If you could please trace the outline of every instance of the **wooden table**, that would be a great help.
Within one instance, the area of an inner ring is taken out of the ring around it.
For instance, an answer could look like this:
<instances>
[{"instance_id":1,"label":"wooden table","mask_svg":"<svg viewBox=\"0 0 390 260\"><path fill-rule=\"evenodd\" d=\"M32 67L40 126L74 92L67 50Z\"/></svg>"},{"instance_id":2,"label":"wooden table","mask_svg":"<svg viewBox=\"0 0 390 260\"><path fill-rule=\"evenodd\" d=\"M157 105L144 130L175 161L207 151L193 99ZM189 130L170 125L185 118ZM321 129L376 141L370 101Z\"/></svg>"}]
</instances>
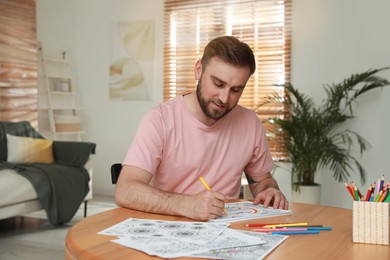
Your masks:
<instances>
[{"instance_id":1,"label":"wooden table","mask_svg":"<svg viewBox=\"0 0 390 260\"><path fill-rule=\"evenodd\" d=\"M321 224L332 227L333 231L322 231L317 235L292 235L267 256L267 259L316 259L390 259L390 247L382 245L356 244L352 242L352 210L340 208L308 204L295 203L291 203L290 208L293 212L292 215L237 222L232 224L230 228L239 229L245 229L245 223L302 222L307 222L310 224ZM101 231L130 217L166 220L184 221L189 219L178 217L153 214L122 208L117 208L88 217L73 226L68 232L65 243L65 253L66 259L159 259L136 250L116 244L109 241L117 237L96 234ZM196 259L194 258L179 258L182 259Z\"/></svg>"}]
</instances>

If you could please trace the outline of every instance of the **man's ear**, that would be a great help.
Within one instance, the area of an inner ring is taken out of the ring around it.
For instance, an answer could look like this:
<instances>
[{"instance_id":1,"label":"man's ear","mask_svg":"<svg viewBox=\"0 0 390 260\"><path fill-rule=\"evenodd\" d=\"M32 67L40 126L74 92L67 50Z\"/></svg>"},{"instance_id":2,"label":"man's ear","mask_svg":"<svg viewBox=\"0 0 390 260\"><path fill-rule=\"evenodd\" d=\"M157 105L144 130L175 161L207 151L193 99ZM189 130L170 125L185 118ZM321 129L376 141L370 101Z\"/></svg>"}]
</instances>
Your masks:
<instances>
[{"instance_id":1,"label":"man's ear","mask_svg":"<svg viewBox=\"0 0 390 260\"><path fill-rule=\"evenodd\" d=\"M202 66L201 59L197 59L195 65L194 69L195 75L195 80L199 80L201 76L202 72Z\"/></svg>"}]
</instances>

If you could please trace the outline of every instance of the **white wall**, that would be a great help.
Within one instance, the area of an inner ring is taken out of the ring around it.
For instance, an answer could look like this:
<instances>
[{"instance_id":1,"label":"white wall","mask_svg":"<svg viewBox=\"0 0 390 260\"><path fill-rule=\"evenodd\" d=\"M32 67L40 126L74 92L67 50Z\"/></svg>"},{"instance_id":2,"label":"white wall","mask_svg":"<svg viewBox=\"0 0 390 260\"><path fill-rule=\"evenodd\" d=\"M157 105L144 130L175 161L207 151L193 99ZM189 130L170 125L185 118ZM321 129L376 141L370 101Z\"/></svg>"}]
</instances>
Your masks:
<instances>
[{"instance_id":1,"label":"white wall","mask_svg":"<svg viewBox=\"0 0 390 260\"><path fill-rule=\"evenodd\" d=\"M93 192L99 194L113 194L114 188L111 182L109 169L112 163L123 161L125 154L140 121L144 113L153 106L162 101L163 64L163 0L82 0L37 0L37 28L38 38L42 43L46 52L50 55L55 55L65 48L74 62L77 69L77 76L78 90L80 97L80 103L83 108L83 128L87 131L86 140L97 143L97 152L93 159ZM110 36L110 25L115 22L122 21L139 21L142 20L155 20L156 39L155 56L153 75L154 90L151 101L115 101L109 100L109 88Z\"/></svg>"},{"instance_id":2,"label":"white wall","mask_svg":"<svg viewBox=\"0 0 390 260\"><path fill-rule=\"evenodd\" d=\"M163 0L67 0L37 0L38 38L43 44L46 50L52 52L60 52L66 50L76 62L81 103L85 109L83 125L87 132L87 139L97 143L97 153L94 157L94 192L101 194L113 194L114 186L110 184L109 166L115 162L121 162L137 128L138 123L147 110L162 100L163 66ZM390 18L387 13L390 8L390 1L386 0L369 1L363 0L294 0L293 7L292 78L292 83L317 100L323 95L322 85L339 81L353 73L362 72L370 68L377 68L390 65L390 35L387 28L390 23ZM122 101L109 101L108 96L109 35L110 23L118 21L131 21L156 19L156 58L153 69L154 81L153 100L148 102ZM388 156L385 149L390 146L390 138L386 135L390 130L390 125L388 113L390 105L390 89L368 94L360 100L355 111L357 116L351 126L370 141L372 148L362 156L361 162L368 172L367 180L371 182L383 174L390 178L386 160ZM334 181L331 172L325 171L316 177L323 186L322 204L351 208L351 201L343 185ZM291 191L289 171L284 168L279 170L274 174L289 199ZM386 77L390 78L390 73L385 73ZM354 176L353 181L359 180Z\"/></svg>"},{"instance_id":3,"label":"white wall","mask_svg":"<svg viewBox=\"0 0 390 260\"><path fill-rule=\"evenodd\" d=\"M292 77L292 83L306 93L320 100L324 94L322 88L323 84L337 83L353 73L363 72L371 68L390 66L390 34L388 33L390 1L384 0L373 1L357 0L293 0L293 11ZM349 126L358 132L369 141L372 146L361 158L361 162L367 171L367 184L361 186L365 193L369 183L374 181L384 173L390 179L390 173L388 169L388 149L390 142L389 136L390 124L388 111L390 111L390 86L386 89L369 93L360 99L355 110L356 119ZM350 197L344 188L344 184L335 182L329 170L317 176L319 182L323 185L322 204L339 206L350 208L352 203ZM355 174L350 180L358 182L358 178ZM390 80L390 72L382 74Z\"/></svg>"}]
</instances>

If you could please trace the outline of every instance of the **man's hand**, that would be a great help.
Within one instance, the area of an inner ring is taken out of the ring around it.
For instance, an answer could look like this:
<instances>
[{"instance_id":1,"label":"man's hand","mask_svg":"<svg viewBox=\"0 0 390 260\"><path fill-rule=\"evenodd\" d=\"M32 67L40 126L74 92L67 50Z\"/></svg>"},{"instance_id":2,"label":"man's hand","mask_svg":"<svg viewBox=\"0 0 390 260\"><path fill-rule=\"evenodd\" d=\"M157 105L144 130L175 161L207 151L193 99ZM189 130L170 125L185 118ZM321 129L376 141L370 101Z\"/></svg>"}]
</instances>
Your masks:
<instances>
[{"instance_id":1,"label":"man's hand","mask_svg":"<svg viewBox=\"0 0 390 260\"><path fill-rule=\"evenodd\" d=\"M272 205L273 208L278 209L283 209L287 210L289 205L287 200L284 195L279 189L278 185L276 181L268 171L268 173L260 176L252 176L246 175L251 191L255 198L253 204L261 204L265 207Z\"/></svg>"},{"instance_id":2,"label":"man's hand","mask_svg":"<svg viewBox=\"0 0 390 260\"><path fill-rule=\"evenodd\" d=\"M253 202L255 204L263 204L264 207L268 207L268 206L272 205L273 208L278 209L282 209L287 210L289 205L287 200L281 191L275 188L271 187L264 190L258 194L255 198Z\"/></svg>"},{"instance_id":3,"label":"man's hand","mask_svg":"<svg viewBox=\"0 0 390 260\"><path fill-rule=\"evenodd\" d=\"M226 196L218 192L214 191L204 191L192 196L188 196L184 201L184 210L183 214L187 217L192 219L205 221L217 218L223 214L226 198Z\"/></svg>"}]
</instances>

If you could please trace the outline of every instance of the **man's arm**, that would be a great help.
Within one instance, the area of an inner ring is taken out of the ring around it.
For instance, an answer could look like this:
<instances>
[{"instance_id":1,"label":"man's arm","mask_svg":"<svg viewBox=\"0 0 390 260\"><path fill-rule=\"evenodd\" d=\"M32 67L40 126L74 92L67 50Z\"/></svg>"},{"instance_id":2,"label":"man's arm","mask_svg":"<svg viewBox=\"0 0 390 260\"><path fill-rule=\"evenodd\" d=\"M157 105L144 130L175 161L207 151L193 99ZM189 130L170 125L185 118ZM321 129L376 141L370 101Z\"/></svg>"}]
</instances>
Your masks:
<instances>
[{"instance_id":1,"label":"man's arm","mask_svg":"<svg viewBox=\"0 0 390 260\"><path fill-rule=\"evenodd\" d=\"M116 187L115 194L115 201L118 206L153 213L171 215L178 215L197 220L207 220L216 218L222 214L224 207L225 196L219 192L211 191L206 191L193 195L188 195L166 192L153 187L149 185L152 178L152 174L140 168L123 165Z\"/></svg>"},{"instance_id":2,"label":"man's arm","mask_svg":"<svg viewBox=\"0 0 390 260\"><path fill-rule=\"evenodd\" d=\"M267 174L260 176L253 177L245 174L248 181L249 186L253 195L255 199L254 199L253 203L256 204L262 203L265 208L271 205L275 208L284 209L288 209L288 202L283 193L279 189L278 185L276 181L269 172Z\"/></svg>"}]
</instances>

